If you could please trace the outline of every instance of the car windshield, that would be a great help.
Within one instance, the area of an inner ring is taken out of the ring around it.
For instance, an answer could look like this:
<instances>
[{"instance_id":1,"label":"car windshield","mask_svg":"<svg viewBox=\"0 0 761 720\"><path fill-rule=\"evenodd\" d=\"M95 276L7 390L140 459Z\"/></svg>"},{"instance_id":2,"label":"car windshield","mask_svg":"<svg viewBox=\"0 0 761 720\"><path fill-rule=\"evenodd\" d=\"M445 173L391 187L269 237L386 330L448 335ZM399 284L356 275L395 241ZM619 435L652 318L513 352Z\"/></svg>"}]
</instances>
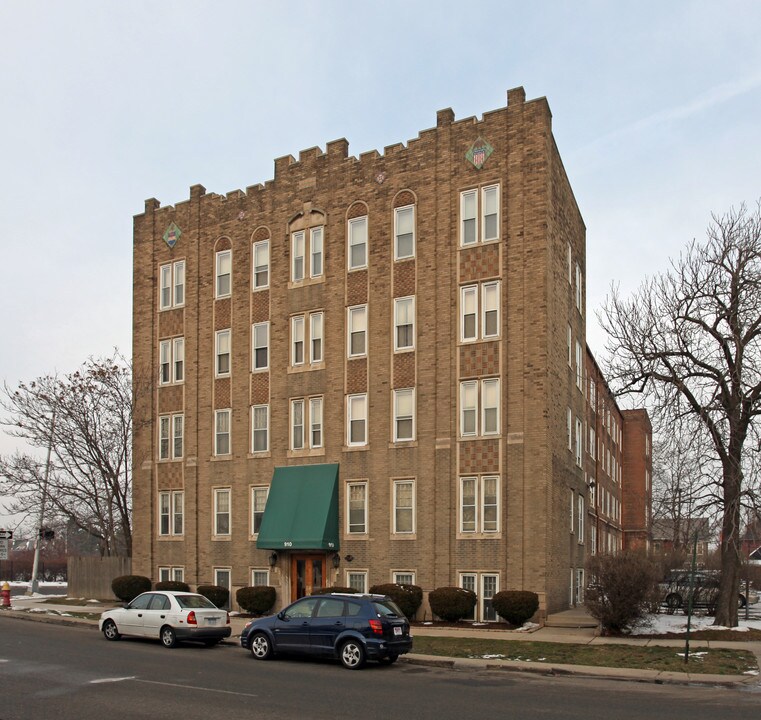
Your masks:
<instances>
[{"instance_id":1,"label":"car windshield","mask_svg":"<svg viewBox=\"0 0 761 720\"><path fill-rule=\"evenodd\" d=\"M215 605L209 601L206 597L199 595L178 595L174 597L182 608L188 608L192 609L207 608L217 609Z\"/></svg>"},{"instance_id":2,"label":"car windshield","mask_svg":"<svg viewBox=\"0 0 761 720\"><path fill-rule=\"evenodd\" d=\"M379 616L398 617L404 617L403 613L393 601L389 600L382 600L378 601L374 601L373 604L375 610Z\"/></svg>"}]
</instances>

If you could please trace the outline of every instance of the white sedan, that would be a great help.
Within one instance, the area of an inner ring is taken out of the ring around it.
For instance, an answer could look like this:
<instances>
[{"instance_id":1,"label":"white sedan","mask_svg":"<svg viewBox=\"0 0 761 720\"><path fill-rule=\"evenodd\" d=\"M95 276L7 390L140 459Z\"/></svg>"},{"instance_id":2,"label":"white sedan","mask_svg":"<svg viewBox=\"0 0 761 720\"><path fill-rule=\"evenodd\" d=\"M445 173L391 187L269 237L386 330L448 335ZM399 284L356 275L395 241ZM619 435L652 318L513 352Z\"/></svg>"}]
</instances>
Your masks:
<instances>
[{"instance_id":1,"label":"white sedan","mask_svg":"<svg viewBox=\"0 0 761 720\"><path fill-rule=\"evenodd\" d=\"M103 612L99 621L99 627L107 640L117 640L123 635L127 635L159 639L166 648L174 647L178 642L187 640L203 642L206 646L212 646L231 635L231 630L229 613L219 609L204 596L194 593L171 591L150 591L138 596L125 606Z\"/></svg>"}]
</instances>

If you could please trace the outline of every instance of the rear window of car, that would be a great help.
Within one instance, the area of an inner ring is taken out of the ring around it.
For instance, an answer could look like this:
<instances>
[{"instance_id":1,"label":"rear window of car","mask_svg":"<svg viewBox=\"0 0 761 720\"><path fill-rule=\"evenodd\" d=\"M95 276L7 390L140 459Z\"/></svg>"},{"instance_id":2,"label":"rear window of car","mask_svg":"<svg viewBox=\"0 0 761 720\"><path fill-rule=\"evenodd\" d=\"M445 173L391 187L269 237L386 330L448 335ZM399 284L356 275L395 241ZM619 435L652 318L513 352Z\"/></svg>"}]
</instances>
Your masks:
<instances>
[{"instance_id":1,"label":"rear window of car","mask_svg":"<svg viewBox=\"0 0 761 720\"><path fill-rule=\"evenodd\" d=\"M389 600L381 600L379 601L374 601L373 606L377 614L382 617L384 616L393 617L404 617L403 613L393 601Z\"/></svg>"},{"instance_id":2,"label":"rear window of car","mask_svg":"<svg viewBox=\"0 0 761 720\"><path fill-rule=\"evenodd\" d=\"M205 597L200 595L175 595L177 601L182 608L198 609L201 608L217 608L214 604Z\"/></svg>"}]
</instances>

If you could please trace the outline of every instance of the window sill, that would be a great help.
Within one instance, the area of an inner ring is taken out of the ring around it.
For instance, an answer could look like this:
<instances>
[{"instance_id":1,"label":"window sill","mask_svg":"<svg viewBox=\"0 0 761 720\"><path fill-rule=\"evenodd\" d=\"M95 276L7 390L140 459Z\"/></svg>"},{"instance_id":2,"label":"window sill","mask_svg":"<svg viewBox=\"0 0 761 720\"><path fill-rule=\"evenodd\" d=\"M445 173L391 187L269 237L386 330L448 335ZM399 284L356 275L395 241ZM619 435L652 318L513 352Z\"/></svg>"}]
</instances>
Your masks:
<instances>
[{"instance_id":1,"label":"window sill","mask_svg":"<svg viewBox=\"0 0 761 720\"><path fill-rule=\"evenodd\" d=\"M157 538L159 542L164 542L166 541L171 542L184 541L185 539L184 535L180 534L170 535L164 535L158 534Z\"/></svg>"},{"instance_id":2,"label":"window sill","mask_svg":"<svg viewBox=\"0 0 761 720\"><path fill-rule=\"evenodd\" d=\"M267 450L268 451L260 451L252 453L248 453L247 458L248 459L267 458L271 458L271 451Z\"/></svg>"},{"instance_id":3,"label":"window sill","mask_svg":"<svg viewBox=\"0 0 761 720\"><path fill-rule=\"evenodd\" d=\"M212 535L211 538L212 541L228 542L232 539L230 535Z\"/></svg>"},{"instance_id":4,"label":"window sill","mask_svg":"<svg viewBox=\"0 0 761 720\"><path fill-rule=\"evenodd\" d=\"M416 532L406 533L394 533L392 532L390 536L390 540L415 541L417 540L417 536Z\"/></svg>"},{"instance_id":5,"label":"window sill","mask_svg":"<svg viewBox=\"0 0 761 720\"><path fill-rule=\"evenodd\" d=\"M341 448L343 452L348 452L365 451L369 450L369 444L363 445L345 445Z\"/></svg>"},{"instance_id":6,"label":"window sill","mask_svg":"<svg viewBox=\"0 0 761 720\"><path fill-rule=\"evenodd\" d=\"M233 459L232 454L227 454L225 455L215 456L211 456L210 458L210 462L221 462L230 461Z\"/></svg>"},{"instance_id":7,"label":"window sill","mask_svg":"<svg viewBox=\"0 0 761 720\"><path fill-rule=\"evenodd\" d=\"M496 532L491 532L487 533L483 532L457 532L455 536L456 540L502 540L502 534L501 530Z\"/></svg>"},{"instance_id":8,"label":"window sill","mask_svg":"<svg viewBox=\"0 0 761 720\"><path fill-rule=\"evenodd\" d=\"M398 440L400 441L389 442L388 447L390 449L395 449L414 448L418 447L418 440Z\"/></svg>"},{"instance_id":9,"label":"window sill","mask_svg":"<svg viewBox=\"0 0 761 720\"><path fill-rule=\"evenodd\" d=\"M306 457L325 456L325 448L313 448L315 449L291 450L286 450L286 458L299 458Z\"/></svg>"}]
</instances>

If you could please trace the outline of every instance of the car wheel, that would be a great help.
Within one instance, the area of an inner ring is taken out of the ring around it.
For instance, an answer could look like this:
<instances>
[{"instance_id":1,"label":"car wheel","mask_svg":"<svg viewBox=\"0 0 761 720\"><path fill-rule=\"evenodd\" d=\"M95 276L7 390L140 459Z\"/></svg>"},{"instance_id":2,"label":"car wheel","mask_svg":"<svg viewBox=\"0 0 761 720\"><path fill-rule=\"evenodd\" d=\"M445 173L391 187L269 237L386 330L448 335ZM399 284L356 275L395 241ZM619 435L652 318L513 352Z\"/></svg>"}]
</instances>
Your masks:
<instances>
[{"instance_id":1,"label":"car wheel","mask_svg":"<svg viewBox=\"0 0 761 720\"><path fill-rule=\"evenodd\" d=\"M681 596L677 593L670 593L665 599L665 603L668 610L669 614L674 614L682 605L682 600Z\"/></svg>"},{"instance_id":2,"label":"car wheel","mask_svg":"<svg viewBox=\"0 0 761 720\"><path fill-rule=\"evenodd\" d=\"M160 638L163 645L167 648L172 648L176 646L177 642L176 635L173 629L168 626L163 626L160 633Z\"/></svg>"},{"instance_id":3,"label":"car wheel","mask_svg":"<svg viewBox=\"0 0 761 720\"><path fill-rule=\"evenodd\" d=\"M120 639L121 635L118 630L116 624L111 620L106 620L103 626L102 631L106 639L111 641L115 641Z\"/></svg>"},{"instance_id":4,"label":"car wheel","mask_svg":"<svg viewBox=\"0 0 761 720\"><path fill-rule=\"evenodd\" d=\"M365 653L364 648L360 642L356 640L350 639L343 644L340 651L340 658L343 665L349 669L359 669L365 664Z\"/></svg>"},{"instance_id":5,"label":"car wheel","mask_svg":"<svg viewBox=\"0 0 761 720\"><path fill-rule=\"evenodd\" d=\"M251 652L254 657L259 660L266 660L271 658L272 654L272 645L266 633L258 632L253 637L250 643Z\"/></svg>"},{"instance_id":6,"label":"car wheel","mask_svg":"<svg viewBox=\"0 0 761 720\"><path fill-rule=\"evenodd\" d=\"M747 603L746 597L741 593L738 597L738 608L741 609L745 607Z\"/></svg>"},{"instance_id":7,"label":"car wheel","mask_svg":"<svg viewBox=\"0 0 761 720\"><path fill-rule=\"evenodd\" d=\"M385 665L390 665L396 662L399 656L396 654L392 654L390 655L379 659L379 663Z\"/></svg>"}]
</instances>

